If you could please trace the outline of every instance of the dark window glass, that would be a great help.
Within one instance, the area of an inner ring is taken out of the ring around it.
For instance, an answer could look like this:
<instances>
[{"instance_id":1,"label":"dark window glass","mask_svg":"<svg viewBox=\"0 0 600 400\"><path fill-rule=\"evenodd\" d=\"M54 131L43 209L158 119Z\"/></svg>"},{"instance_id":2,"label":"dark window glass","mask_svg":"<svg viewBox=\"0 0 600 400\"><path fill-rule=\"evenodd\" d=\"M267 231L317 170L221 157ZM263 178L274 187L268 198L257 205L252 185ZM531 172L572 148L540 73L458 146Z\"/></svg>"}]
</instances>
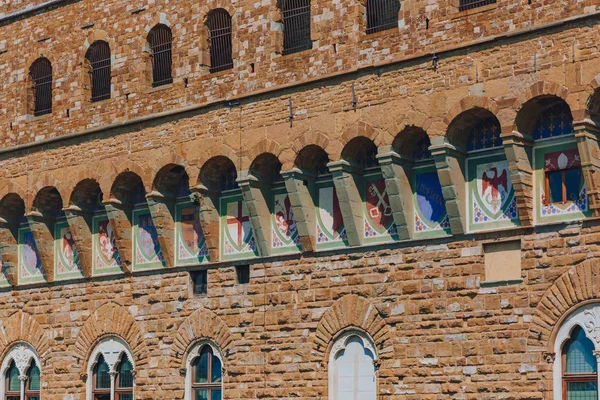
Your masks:
<instances>
[{"instance_id":1,"label":"dark window glass","mask_svg":"<svg viewBox=\"0 0 600 400\"><path fill-rule=\"evenodd\" d=\"M20 391L21 386L20 388L19 372L14 363L13 361L7 373L8 383L8 391Z\"/></svg>"},{"instance_id":2,"label":"dark window glass","mask_svg":"<svg viewBox=\"0 0 600 400\"><path fill-rule=\"evenodd\" d=\"M502 146L501 131L500 124L496 117L491 116L479 122L471 131L466 142L467 151L490 149Z\"/></svg>"},{"instance_id":3,"label":"dark window glass","mask_svg":"<svg viewBox=\"0 0 600 400\"><path fill-rule=\"evenodd\" d=\"M462 11L471 9L486 5L492 4L496 3L496 0L460 0L459 11Z\"/></svg>"},{"instance_id":4,"label":"dark window glass","mask_svg":"<svg viewBox=\"0 0 600 400\"><path fill-rule=\"evenodd\" d=\"M207 21L207 26L209 30L209 35L210 57L211 63L210 72L216 72L233 68L232 49L232 40L231 17L227 11L223 9L215 9L208 14Z\"/></svg>"},{"instance_id":5,"label":"dark window glass","mask_svg":"<svg viewBox=\"0 0 600 400\"><path fill-rule=\"evenodd\" d=\"M550 194L549 198L551 203L562 202L563 200L563 171L554 171L556 172L551 172L547 174L548 181L549 185Z\"/></svg>"},{"instance_id":6,"label":"dark window glass","mask_svg":"<svg viewBox=\"0 0 600 400\"><path fill-rule=\"evenodd\" d=\"M214 354L212 349L208 344L202 347L199 356L193 361L193 376L192 389L195 400L222 400L222 367L220 359Z\"/></svg>"},{"instance_id":7,"label":"dark window glass","mask_svg":"<svg viewBox=\"0 0 600 400\"><path fill-rule=\"evenodd\" d=\"M40 389L40 371L38 367L34 365L30 368L28 378L28 386L29 390L35 391L39 391Z\"/></svg>"},{"instance_id":8,"label":"dark window glass","mask_svg":"<svg viewBox=\"0 0 600 400\"><path fill-rule=\"evenodd\" d=\"M133 388L133 376L132 372L133 368L131 364L127 359L121 362L118 372L119 374L119 388Z\"/></svg>"},{"instance_id":9,"label":"dark window glass","mask_svg":"<svg viewBox=\"0 0 600 400\"><path fill-rule=\"evenodd\" d=\"M584 400L591 399L595 400L598 398L597 375L597 360L593 353L594 349L594 345L587 337L583 329L578 326L571 332L571 337L566 343L563 348L563 389L565 392L567 400Z\"/></svg>"},{"instance_id":10,"label":"dark window glass","mask_svg":"<svg viewBox=\"0 0 600 400\"><path fill-rule=\"evenodd\" d=\"M220 359L215 355L213 353L212 357L211 374L211 382L221 382L222 378L222 368Z\"/></svg>"},{"instance_id":11,"label":"dark window glass","mask_svg":"<svg viewBox=\"0 0 600 400\"><path fill-rule=\"evenodd\" d=\"M367 24L367 29L366 33L369 34L378 32L398 27L398 13L400 9L400 2L397 0L367 0L366 6Z\"/></svg>"},{"instance_id":12,"label":"dark window glass","mask_svg":"<svg viewBox=\"0 0 600 400\"><path fill-rule=\"evenodd\" d=\"M169 27L161 24L152 29L148 36L148 41L151 48L151 52L153 72L153 86L155 87L172 83L172 33Z\"/></svg>"},{"instance_id":13,"label":"dark window glass","mask_svg":"<svg viewBox=\"0 0 600 400\"><path fill-rule=\"evenodd\" d=\"M282 21L283 27L283 54L291 54L312 48L310 25L311 19L310 9L311 5L310 0L279 0L278 5L283 17Z\"/></svg>"},{"instance_id":14,"label":"dark window glass","mask_svg":"<svg viewBox=\"0 0 600 400\"><path fill-rule=\"evenodd\" d=\"M111 385L111 379L109 373L109 367L102 356L98 361L98 363L95 368L96 380L96 388L101 389L110 389Z\"/></svg>"},{"instance_id":15,"label":"dark window glass","mask_svg":"<svg viewBox=\"0 0 600 400\"><path fill-rule=\"evenodd\" d=\"M197 271L195 272L191 272L191 276L193 285L194 295L207 295L207 288L208 284L207 279L207 271Z\"/></svg>"},{"instance_id":16,"label":"dark window glass","mask_svg":"<svg viewBox=\"0 0 600 400\"><path fill-rule=\"evenodd\" d=\"M242 266L237 266L235 267L236 271L237 283L240 284L248 284L250 281L250 266L248 265L240 265Z\"/></svg>"},{"instance_id":17,"label":"dark window glass","mask_svg":"<svg viewBox=\"0 0 600 400\"><path fill-rule=\"evenodd\" d=\"M547 186L549 193L549 202L554 203L565 203L569 201L574 201L578 200L581 181L580 170L578 167L573 169L561 170L546 172Z\"/></svg>"},{"instance_id":18,"label":"dark window glass","mask_svg":"<svg viewBox=\"0 0 600 400\"><path fill-rule=\"evenodd\" d=\"M206 345L202 350L199 357L196 360L196 365L195 383L208 383L208 376L210 357L210 348Z\"/></svg>"},{"instance_id":19,"label":"dark window glass","mask_svg":"<svg viewBox=\"0 0 600 400\"><path fill-rule=\"evenodd\" d=\"M565 171L565 175L566 183L565 181L566 191L566 201L575 201L579 198L580 178L580 169L571 169Z\"/></svg>"},{"instance_id":20,"label":"dark window glass","mask_svg":"<svg viewBox=\"0 0 600 400\"><path fill-rule=\"evenodd\" d=\"M96 41L91 45L86 54L86 58L89 63L89 69L91 89L91 101L94 102L109 99L111 95L111 55L108 43L101 41Z\"/></svg>"},{"instance_id":21,"label":"dark window glass","mask_svg":"<svg viewBox=\"0 0 600 400\"><path fill-rule=\"evenodd\" d=\"M36 116L52 113L52 67L50 61L45 58L40 58L33 63L30 69L30 76L32 83L32 93L34 104L33 114Z\"/></svg>"}]
</instances>

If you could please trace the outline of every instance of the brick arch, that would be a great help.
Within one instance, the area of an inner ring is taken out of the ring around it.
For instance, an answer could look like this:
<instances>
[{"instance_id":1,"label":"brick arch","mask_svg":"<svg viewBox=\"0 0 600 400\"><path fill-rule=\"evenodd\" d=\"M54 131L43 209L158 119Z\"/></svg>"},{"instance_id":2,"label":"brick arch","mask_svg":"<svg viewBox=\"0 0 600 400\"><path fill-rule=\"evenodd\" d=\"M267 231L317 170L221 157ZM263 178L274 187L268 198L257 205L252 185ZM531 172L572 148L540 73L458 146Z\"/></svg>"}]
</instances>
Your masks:
<instances>
[{"instance_id":1,"label":"brick arch","mask_svg":"<svg viewBox=\"0 0 600 400\"><path fill-rule=\"evenodd\" d=\"M101 306L91 315L87 319L80 331L73 346L73 356L83 361L79 364L81 371L87 371L87 365L90 354L99 341L106 337L111 335L119 337L127 343L135 359L136 369L148 362L149 356L142 332L132 315L120 305L110 302Z\"/></svg>"},{"instance_id":2,"label":"brick arch","mask_svg":"<svg viewBox=\"0 0 600 400\"><path fill-rule=\"evenodd\" d=\"M173 27L171 23L168 19L166 14L162 12L159 13L159 14L154 17L149 21L148 22L144 28L144 31L148 34L149 34L151 30L155 27L159 25L164 25L168 27L173 31Z\"/></svg>"},{"instance_id":3,"label":"brick arch","mask_svg":"<svg viewBox=\"0 0 600 400\"><path fill-rule=\"evenodd\" d=\"M140 177L144 185L146 192L149 192L151 189L153 174L151 170L143 167L139 164L130 160L108 160L101 163L104 178L99 182L106 199L112 194L112 187L119 175L124 172L132 172Z\"/></svg>"},{"instance_id":4,"label":"brick arch","mask_svg":"<svg viewBox=\"0 0 600 400\"><path fill-rule=\"evenodd\" d=\"M17 311L4 320L0 321L0 330L2 333L0 336L0 351L1 355L0 360L3 359L9 349L17 342L25 342L31 345L36 351L40 359L44 358L49 352L50 348L49 341L44 331L36 319L29 314L22 311Z\"/></svg>"},{"instance_id":5,"label":"brick arch","mask_svg":"<svg viewBox=\"0 0 600 400\"><path fill-rule=\"evenodd\" d=\"M558 278L546 291L537 305L530 325L528 339L528 348L538 348L553 352L554 338L564 319L576 308L592 300L598 300L600 296L600 261L596 259L588 259L572 267Z\"/></svg>"},{"instance_id":6,"label":"brick arch","mask_svg":"<svg viewBox=\"0 0 600 400\"><path fill-rule=\"evenodd\" d=\"M155 189L155 185L160 174L164 172L164 168L168 166L179 166L183 167L188 176L188 177L197 176L198 174L197 168L193 167L194 169L190 176L190 166L186 165L185 158L181 155L175 152L169 152L156 161L148 160L152 162L151 173L151 187L153 191Z\"/></svg>"},{"instance_id":7,"label":"brick arch","mask_svg":"<svg viewBox=\"0 0 600 400\"><path fill-rule=\"evenodd\" d=\"M427 132L431 125L433 120L431 117L423 113L416 111L411 111L407 113L398 116L396 120L396 129L394 134L392 137L392 142L397 137L399 133L404 131L408 128L413 127L419 128ZM385 145L390 145L393 143L385 143Z\"/></svg>"},{"instance_id":8,"label":"brick arch","mask_svg":"<svg viewBox=\"0 0 600 400\"><path fill-rule=\"evenodd\" d=\"M100 186L102 190L101 182L107 179L106 178L105 169L96 165L93 168L89 166L79 167L71 167L65 174L67 180L64 184L65 189L63 199L65 203L65 207L69 203L76 186L82 181L89 179L96 181ZM108 193L103 191L105 197Z\"/></svg>"},{"instance_id":9,"label":"brick arch","mask_svg":"<svg viewBox=\"0 0 600 400\"><path fill-rule=\"evenodd\" d=\"M598 74L586 85L583 91L586 99L585 105L583 110L577 110L577 117L584 118L592 118L597 125L599 125L598 119L600 115L600 74Z\"/></svg>"},{"instance_id":10,"label":"brick arch","mask_svg":"<svg viewBox=\"0 0 600 400\"><path fill-rule=\"evenodd\" d=\"M87 35L83 45L84 47L83 56L84 58L88 48L95 42L100 40L108 43L111 49L111 55L114 50L116 45L105 30L91 30Z\"/></svg>"},{"instance_id":11,"label":"brick arch","mask_svg":"<svg viewBox=\"0 0 600 400\"><path fill-rule=\"evenodd\" d=\"M194 175L190 175L190 184L198 184L200 171L202 170L208 161L216 157L225 157L232 161L237 169L237 163L239 156L232 148L222 143L217 143L205 149L198 148L193 154L187 154L187 158L185 162L185 167L191 174L193 170L198 172Z\"/></svg>"},{"instance_id":12,"label":"brick arch","mask_svg":"<svg viewBox=\"0 0 600 400\"><path fill-rule=\"evenodd\" d=\"M330 139L326 135L320 132L312 130L307 130L291 143L291 149L293 150L295 157L299 154L301 150L310 145L315 145L323 149L330 157L331 155L325 150L329 147Z\"/></svg>"},{"instance_id":13,"label":"brick arch","mask_svg":"<svg viewBox=\"0 0 600 400\"><path fill-rule=\"evenodd\" d=\"M266 138L257 143L257 144L247 151L244 157L244 163L241 165L247 165L249 168L256 158L262 154L267 153L272 154L279 159L284 150L281 145L277 142L271 139ZM283 164L282 160L279 161Z\"/></svg>"},{"instance_id":14,"label":"brick arch","mask_svg":"<svg viewBox=\"0 0 600 400\"><path fill-rule=\"evenodd\" d=\"M336 301L322 317L315 332L313 344L316 352L326 363L328 359L328 355L335 338L342 332L349 328L358 328L369 334L377 347L381 347L389 340L393 338L389 327L374 305L366 299L355 294L347 295Z\"/></svg>"},{"instance_id":15,"label":"brick arch","mask_svg":"<svg viewBox=\"0 0 600 400\"><path fill-rule=\"evenodd\" d=\"M483 96L467 96L462 99L452 106L445 115L442 122L444 127L443 132L447 135L448 130L453 121L463 113L476 109L483 109L488 111L495 115L498 119L500 108L497 103L490 98ZM502 126L502 121L499 122Z\"/></svg>"},{"instance_id":16,"label":"brick arch","mask_svg":"<svg viewBox=\"0 0 600 400\"><path fill-rule=\"evenodd\" d=\"M371 140L378 147L382 145L385 141L384 137L387 133L384 134L368 123L360 120L349 126L342 134L339 139L339 143L331 142L330 143L325 150L330 155L331 161L341 161L343 148L353 139L360 137L365 137Z\"/></svg>"},{"instance_id":17,"label":"brick arch","mask_svg":"<svg viewBox=\"0 0 600 400\"><path fill-rule=\"evenodd\" d=\"M545 81L538 81L530 86L517 97L511 107L517 111L518 111L529 101L535 98L543 96L555 96L561 98L566 101L569 94L569 89L557 83Z\"/></svg>"},{"instance_id":18,"label":"brick arch","mask_svg":"<svg viewBox=\"0 0 600 400\"><path fill-rule=\"evenodd\" d=\"M221 8L226 10L232 18L232 33L236 32L233 29L234 19L237 15L236 14L236 9L232 5L231 1L221 0L209 0L204 2L201 8L201 13L203 24L205 24L208 15L211 10L217 9Z\"/></svg>"},{"instance_id":19,"label":"brick arch","mask_svg":"<svg viewBox=\"0 0 600 400\"><path fill-rule=\"evenodd\" d=\"M32 211L35 198L39 192L41 190L46 187L55 187L63 200L65 199L65 193L69 192L68 187L63 181L54 175L57 174L63 175L62 171L55 170L55 171L43 173L36 176L27 193L27 195L24 199L25 203L26 211Z\"/></svg>"},{"instance_id":20,"label":"brick arch","mask_svg":"<svg viewBox=\"0 0 600 400\"><path fill-rule=\"evenodd\" d=\"M0 200L4 198L7 194L13 193L17 194L24 202L27 196L27 192L25 188L19 184L13 181L7 181L0 185Z\"/></svg>"},{"instance_id":21,"label":"brick arch","mask_svg":"<svg viewBox=\"0 0 600 400\"><path fill-rule=\"evenodd\" d=\"M194 344L200 340L209 340L215 343L219 347L222 354L226 357L232 349L233 345L233 336L227 324L217 315L213 312L207 309L202 308L195 311L185 319L178 329L175 338L173 346L172 361L173 367L185 368L185 364L188 351Z\"/></svg>"}]
</instances>

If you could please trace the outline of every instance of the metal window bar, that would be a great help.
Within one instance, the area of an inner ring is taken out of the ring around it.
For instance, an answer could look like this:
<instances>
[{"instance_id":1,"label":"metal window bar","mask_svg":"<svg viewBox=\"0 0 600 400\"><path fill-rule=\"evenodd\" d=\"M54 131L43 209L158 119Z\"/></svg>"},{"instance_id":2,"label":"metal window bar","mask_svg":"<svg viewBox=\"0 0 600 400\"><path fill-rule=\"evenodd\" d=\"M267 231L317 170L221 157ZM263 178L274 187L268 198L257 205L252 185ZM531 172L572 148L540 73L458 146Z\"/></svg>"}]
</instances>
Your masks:
<instances>
[{"instance_id":1,"label":"metal window bar","mask_svg":"<svg viewBox=\"0 0 600 400\"><path fill-rule=\"evenodd\" d=\"M207 21L207 25L209 29L210 59L211 64L210 69L211 73L217 72L233 68L232 49L232 38L231 17L225 9L216 9L211 12Z\"/></svg>"},{"instance_id":2,"label":"metal window bar","mask_svg":"<svg viewBox=\"0 0 600 400\"><path fill-rule=\"evenodd\" d=\"M396 28L398 25L398 13L400 9L400 2L397 0L367 0L366 6L367 24L366 34L370 34L390 29Z\"/></svg>"},{"instance_id":3,"label":"metal window bar","mask_svg":"<svg viewBox=\"0 0 600 400\"><path fill-rule=\"evenodd\" d=\"M462 11L472 9L483 6L496 3L496 0L460 0L459 7L459 11Z\"/></svg>"},{"instance_id":4,"label":"metal window bar","mask_svg":"<svg viewBox=\"0 0 600 400\"><path fill-rule=\"evenodd\" d=\"M310 9L311 5L310 0L280 0L279 4L283 17L283 55L290 54L310 49L312 48L310 25Z\"/></svg>"},{"instance_id":5,"label":"metal window bar","mask_svg":"<svg viewBox=\"0 0 600 400\"><path fill-rule=\"evenodd\" d=\"M95 42L89 49L86 57L90 65L91 99L92 103L93 102L109 99L111 95L111 58L109 45L105 42Z\"/></svg>"},{"instance_id":6,"label":"metal window bar","mask_svg":"<svg viewBox=\"0 0 600 400\"><path fill-rule=\"evenodd\" d=\"M149 37L151 51L153 70L153 86L156 87L172 83L173 82L172 73L172 34L170 29L167 26L161 25L152 30Z\"/></svg>"},{"instance_id":7,"label":"metal window bar","mask_svg":"<svg viewBox=\"0 0 600 400\"><path fill-rule=\"evenodd\" d=\"M46 59L40 59L31 66L30 73L32 81L32 88L34 103L34 115L39 116L51 113L52 111L52 67L50 61Z\"/></svg>"}]
</instances>

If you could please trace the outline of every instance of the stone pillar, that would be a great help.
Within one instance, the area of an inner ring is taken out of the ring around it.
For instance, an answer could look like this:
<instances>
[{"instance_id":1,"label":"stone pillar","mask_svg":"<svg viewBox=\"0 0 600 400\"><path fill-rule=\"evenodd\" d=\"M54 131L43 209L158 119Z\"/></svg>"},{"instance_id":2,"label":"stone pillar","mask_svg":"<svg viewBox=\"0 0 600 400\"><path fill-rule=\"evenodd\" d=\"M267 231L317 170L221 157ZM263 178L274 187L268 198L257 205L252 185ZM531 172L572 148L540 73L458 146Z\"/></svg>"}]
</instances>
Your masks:
<instances>
[{"instance_id":1,"label":"stone pillar","mask_svg":"<svg viewBox=\"0 0 600 400\"><path fill-rule=\"evenodd\" d=\"M220 192L212 191L202 184L190 189L199 205L199 218L211 262L220 262L220 253L219 249L220 241Z\"/></svg>"},{"instance_id":2,"label":"stone pillar","mask_svg":"<svg viewBox=\"0 0 600 400\"><path fill-rule=\"evenodd\" d=\"M285 181L286 188L290 201L302 247L303 252L314 252L316 249L316 209L313 198L311 194L315 192L315 176L304 172L297 168L281 173Z\"/></svg>"},{"instance_id":3,"label":"stone pillar","mask_svg":"<svg viewBox=\"0 0 600 400\"><path fill-rule=\"evenodd\" d=\"M600 216L600 129L591 120L588 119L574 123L575 136L581 160L581 167L587 190L589 206L592 216L596 217Z\"/></svg>"},{"instance_id":4,"label":"stone pillar","mask_svg":"<svg viewBox=\"0 0 600 400\"><path fill-rule=\"evenodd\" d=\"M4 219L0 217L0 256L2 259L2 263L7 272L7 277L11 286L16 286L18 283L18 235L16 226Z\"/></svg>"},{"instance_id":5,"label":"stone pillar","mask_svg":"<svg viewBox=\"0 0 600 400\"><path fill-rule=\"evenodd\" d=\"M401 156L392 150L390 145L378 149L378 158L384 180L385 178L386 187L395 224L398 232L398 236L400 240L407 240L412 238L414 223L414 214L413 195L411 183L411 173L413 161Z\"/></svg>"},{"instance_id":6,"label":"stone pillar","mask_svg":"<svg viewBox=\"0 0 600 400\"><path fill-rule=\"evenodd\" d=\"M175 264L175 222L174 217L175 199L166 197L157 191L153 191L146 196L153 223L157 231L159 245L163 254L165 263L167 268L172 268Z\"/></svg>"},{"instance_id":7,"label":"stone pillar","mask_svg":"<svg viewBox=\"0 0 600 400\"><path fill-rule=\"evenodd\" d=\"M332 174L334 183L347 236L348 242L350 246L362 246L364 235L364 222L363 203L359 188L358 181L362 176L362 168L357 168L353 166L345 160L334 162L326 164Z\"/></svg>"},{"instance_id":8,"label":"stone pillar","mask_svg":"<svg viewBox=\"0 0 600 400\"><path fill-rule=\"evenodd\" d=\"M46 280L49 283L54 282L54 227L55 221L53 217L44 217L39 211L32 211L25 215L27 219L31 232L35 241L38 253Z\"/></svg>"},{"instance_id":9,"label":"stone pillar","mask_svg":"<svg viewBox=\"0 0 600 400\"><path fill-rule=\"evenodd\" d=\"M267 202L270 198L270 186L267 182L262 182L256 177L251 174L247 169L239 173L238 183L249 215L250 222L257 245L260 256L269 256L271 252L271 213Z\"/></svg>"},{"instance_id":10,"label":"stone pillar","mask_svg":"<svg viewBox=\"0 0 600 400\"><path fill-rule=\"evenodd\" d=\"M511 180L515 193L521 225L525 227L532 226L534 221L533 210L534 199L533 198L533 174L532 151L533 140L527 135L522 134L516 131L509 132L511 133L502 134L502 140L511 176Z\"/></svg>"},{"instance_id":11,"label":"stone pillar","mask_svg":"<svg viewBox=\"0 0 600 400\"><path fill-rule=\"evenodd\" d=\"M133 270L133 253L132 230L132 207L124 204L118 199L112 198L103 202L109 222L113 232L117 249L121 262L121 266L127 274L131 274Z\"/></svg>"},{"instance_id":12,"label":"stone pillar","mask_svg":"<svg viewBox=\"0 0 600 400\"><path fill-rule=\"evenodd\" d=\"M75 248L78 254L84 278L91 278L93 269L92 232L92 213L83 211L79 207L72 205L63 209L74 243Z\"/></svg>"},{"instance_id":13,"label":"stone pillar","mask_svg":"<svg viewBox=\"0 0 600 400\"><path fill-rule=\"evenodd\" d=\"M466 193L465 154L460 150L451 144L444 142L442 137L432 139L433 143L430 150L435 161L442 192L451 229L452 235L463 234L466 232L466 206Z\"/></svg>"}]
</instances>

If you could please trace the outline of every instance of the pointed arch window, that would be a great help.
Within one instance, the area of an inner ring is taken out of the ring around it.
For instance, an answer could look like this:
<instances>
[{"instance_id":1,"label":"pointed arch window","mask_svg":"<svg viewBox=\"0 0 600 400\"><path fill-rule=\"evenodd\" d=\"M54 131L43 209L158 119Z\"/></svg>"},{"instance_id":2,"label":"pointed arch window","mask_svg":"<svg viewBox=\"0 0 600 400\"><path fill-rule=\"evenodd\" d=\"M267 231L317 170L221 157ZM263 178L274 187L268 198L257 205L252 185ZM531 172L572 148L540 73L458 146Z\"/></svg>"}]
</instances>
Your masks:
<instances>
[{"instance_id":1,"label":"pointed arch window","mask_svg":"<svg viewBox=\"0 0 600 400\"><path fill-rule=\"evenodd\" d=\"M24 343L15 346L11 349L3 361L2 366L3 379L0 388L2 394L1 399L6 400L40 400L41 374L40 375L39 361L32 347Z\"/></svg>"},{"instance_id":2,"label":"pointed arch window","mask_svg":"<svg viewBox=\"0 0 600 400\"><path fill-rule=\"evenodd\" d=\"M172 34L171 30L167 25L159 24L151 30L148 36L148 41L151 51L153 78L153 86L156 87L172 83L173 82L172 73Z\"/></svg>"},{"instance_id":3,"label":"pointed arch window","mask_svg":"<svg viewBox=\"0 0 600 400\"><path fill-rule=\"evenodd\" d=\"M111 97L111 54L109 44L104 41L95 41L89 48L86 54L86 59L88 63L91 89L91 101L95 102L108 99Z\"/></svg>"},{"instance_id":4,"label":"pointed arch window","mask_svg":"<svg viewBox=\"0 0 600 400\"><path fill-rule=\"evenodd\" d=\"M278 6L282 13L283 35L283 54L290 54L310 49L312 48L311 33L310 25L311 21L311 16L310 12L311 4L310 0L278 0Z\"/></svg>"},{"instance_id":5,"label":"pointed arch window","mask_svg":"<svg viewBox=\"0 0 600 400\"><path fill-rule=\"evenodd\" d=\"M38 116L48 114L52 112L52 66L50 62L47 58L40 58L31 65L29 74L31 81L31 94L33 102L33 115Z\"/></svg>"},{"instance_id":6,"label":"pointed arch window","mask_svg":"<svg viewBox=\"0 0 600 400\"><path fill-rule=\"evenodd\" d=\"M186 386L186 400L222 400L223 396L223 368L222 359L220 353L211 343L205 342L198 343L190 350L187 361Z\"/></svg>"},{"instance_id":7,"label":"pointed arch window","mask_svg":"<svg viewBox=\"0 0 600 400\"><path fill-rule=\"evenodd\" d=\"M88 366L89 370L87 384L87 400L134 400L135 372L132 355L128 347L123 340L117 337L108 337L101 341L93 351Z\"/></svg>"},{"instance_id":8,"label":"pointed arch window","mask_svg":"<svg viewBox=\"0 0 600 400\"><path fill-rule=\"evenodd\" d=\"M578 326L571 332L571 338L567 341L563 347L562 357L563 363L563 392L565 395L565 399L598 399L598 363L594 353L594 345L586 336L582 328Z\"/></svg>"},{"instance_id":9,"label":"pointed arch window","mask_svg":"<svg viewBox=\"0 0 600 400\"><path fill-rule=\"evenodd\" d=\"M398 13L400 9L400 2L397 0L367 0L366 5L367 28L366 33L370 34L398 27Z\"/></svg>"},{"instance_id":10,"label":"pointed arch window","mask_svg":"<svg viewBox=\"0 0 600 400\"><path fill-rule=\"evenodd\" d=\"M210 62L211 62L210 71L212 73L233 68L232 49L232 36L231 17L225 9L220 8L211 11L208 15L206 24L209 30Z\"/></svg>"}]
</instances>

